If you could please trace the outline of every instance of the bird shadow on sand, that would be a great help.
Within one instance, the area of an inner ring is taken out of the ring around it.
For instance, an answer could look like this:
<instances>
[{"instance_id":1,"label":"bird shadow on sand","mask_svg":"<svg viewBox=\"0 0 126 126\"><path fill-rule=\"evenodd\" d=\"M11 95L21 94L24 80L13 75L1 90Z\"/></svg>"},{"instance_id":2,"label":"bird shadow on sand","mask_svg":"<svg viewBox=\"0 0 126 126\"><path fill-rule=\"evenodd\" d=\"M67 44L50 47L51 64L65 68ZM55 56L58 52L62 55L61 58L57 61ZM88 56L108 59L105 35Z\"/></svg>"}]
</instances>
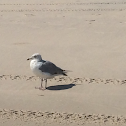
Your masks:
<instances>
[{"instance_id":1,"label":"bird shadow on sand","mask_svg":"<svg viewBox=\"0 0 126 126\"><path fill-rule=\"evenodd\" d=\"M45 89L49 90L64 90L72 88L74 86L76 86L76 84L67 84L63 85L60 85L50 86Z\"/></svg>"}]
</instances>

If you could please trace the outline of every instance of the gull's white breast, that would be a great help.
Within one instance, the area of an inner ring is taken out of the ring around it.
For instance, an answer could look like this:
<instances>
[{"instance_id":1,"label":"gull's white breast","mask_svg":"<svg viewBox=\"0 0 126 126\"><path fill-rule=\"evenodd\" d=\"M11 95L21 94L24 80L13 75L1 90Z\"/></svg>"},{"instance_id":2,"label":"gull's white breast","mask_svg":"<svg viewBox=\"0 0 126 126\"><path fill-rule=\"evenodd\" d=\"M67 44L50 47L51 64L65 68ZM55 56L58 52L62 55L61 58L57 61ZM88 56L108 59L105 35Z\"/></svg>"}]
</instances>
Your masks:
<instances>
[{"instance_id":1,"label":"gull's white breast","mask_svg":"<svg viewBox=\"0 0 126 126\"><path fill-rule=\"evenodd\" d=\"M30 67L33 73L37 76L41 78L45 78L46 79L54 77L50 75L52 74L45 72L43 72L39 69L42 64L42 62L38 62L37 60L31 60L30 65Z\"/></svg>"}]
</instances>

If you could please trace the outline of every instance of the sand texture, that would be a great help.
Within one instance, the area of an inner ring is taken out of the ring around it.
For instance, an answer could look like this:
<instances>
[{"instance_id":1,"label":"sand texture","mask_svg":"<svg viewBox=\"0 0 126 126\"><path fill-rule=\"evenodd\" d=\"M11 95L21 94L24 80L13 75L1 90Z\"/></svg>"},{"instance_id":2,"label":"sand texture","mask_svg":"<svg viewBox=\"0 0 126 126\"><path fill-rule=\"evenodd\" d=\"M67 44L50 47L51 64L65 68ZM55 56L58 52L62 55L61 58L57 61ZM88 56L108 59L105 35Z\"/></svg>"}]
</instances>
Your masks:
<instances>
[{"instance_id":1,"label":"sand texture","mask_svg":"<svg viewBox=\"0 0 126 126\"><path fill-rule=\"evenodd\" d=\"M103 1L95 0L96 1L90 0L40 0L1 0L0 3L0 76L0 126L48 126L75 126L79 125L90 126L125 126L126 120L126 64L126 2L123 0L101 0ZM35 86L40 86L40 79L31 72L27 58L36 52L40 53L43 59L51 61L63 69L70 70L67 77L59 76L49 80L47 90L43 91L35 89Z\"/></svg>"}]
</instances>

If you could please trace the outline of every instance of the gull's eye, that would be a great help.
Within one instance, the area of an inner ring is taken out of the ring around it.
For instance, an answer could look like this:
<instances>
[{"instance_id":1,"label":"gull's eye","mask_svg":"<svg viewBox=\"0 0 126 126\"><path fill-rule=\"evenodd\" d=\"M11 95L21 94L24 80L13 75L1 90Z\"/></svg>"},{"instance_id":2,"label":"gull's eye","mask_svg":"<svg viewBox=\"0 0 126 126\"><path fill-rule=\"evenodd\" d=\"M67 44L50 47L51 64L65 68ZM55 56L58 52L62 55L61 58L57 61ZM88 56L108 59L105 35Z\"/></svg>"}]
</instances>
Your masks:
<instances>
[{"instance_id":1,"label":"gull's eye","mask_svg":"<svg viewBox=\"0 0 126 126\"><path fill-rule=\"evenodd\" d=\"M34 56L35 59L37 56Z\"/></svg>"}]
</instances>

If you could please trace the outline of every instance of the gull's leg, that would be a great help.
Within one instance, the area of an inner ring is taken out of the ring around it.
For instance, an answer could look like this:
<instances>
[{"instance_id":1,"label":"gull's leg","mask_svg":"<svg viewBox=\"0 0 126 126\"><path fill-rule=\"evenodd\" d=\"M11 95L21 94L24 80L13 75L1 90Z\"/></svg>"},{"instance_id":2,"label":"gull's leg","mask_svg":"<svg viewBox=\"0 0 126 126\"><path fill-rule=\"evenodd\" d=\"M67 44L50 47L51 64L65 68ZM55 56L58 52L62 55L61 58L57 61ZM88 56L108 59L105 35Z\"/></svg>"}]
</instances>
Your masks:
<instances>
[{"instance_id":1,"label":"gull's leg","mask_svg":"<svg viewBox=\"0 0 126 126\"><path fill-rule=\"evenodd\" d=\"M43 88L42 83L43 83L43 79L41 79L41 88Z\"/></svg>"},{"instance_id":2,"label":"gull's leg","mask_svg":"<svg viewBox=\"0 0 126 126\"><path fill-rule=\"evenodd\" d=\"M45 79L45 90L47 87L47 79Z\"/></svg>"},{"instance_id":3,"label":"gull's leg","mask_svg":"<svg viewBox=\"0 0 126 126\"><path fill-rule=\"evenodd\" d=\"M37 89L44 90L43 85L42 87L43 81L43 77L41 80L41 87L35 87L35 89Z\"/></svg>"}]
</instances>

